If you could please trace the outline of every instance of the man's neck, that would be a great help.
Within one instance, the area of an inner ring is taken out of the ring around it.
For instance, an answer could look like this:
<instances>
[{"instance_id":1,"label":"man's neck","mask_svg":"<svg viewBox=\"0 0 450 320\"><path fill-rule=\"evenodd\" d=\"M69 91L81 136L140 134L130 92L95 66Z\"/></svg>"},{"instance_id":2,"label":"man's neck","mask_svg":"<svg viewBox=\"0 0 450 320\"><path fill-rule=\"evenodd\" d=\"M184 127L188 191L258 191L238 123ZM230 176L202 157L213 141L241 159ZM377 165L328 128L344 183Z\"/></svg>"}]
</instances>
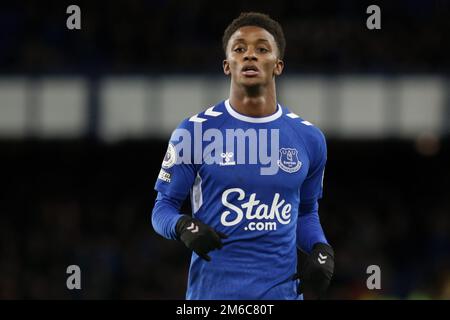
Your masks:
<instances>
[{"instance_id":1,"label":"man's neck","mask_svg":"<svg viewBox=\"0 0 450 320\"><path fill-rule=\"evenodd\" d=\"M275 86L271 88L259 89L252 89L248 90L239 88L239 89L232 85L230 91L230 96L229 100L231 105L235 110L241 114L252 117L262 117L269 116L275 113L277 109Z\"/></svg>"}]
</instances>

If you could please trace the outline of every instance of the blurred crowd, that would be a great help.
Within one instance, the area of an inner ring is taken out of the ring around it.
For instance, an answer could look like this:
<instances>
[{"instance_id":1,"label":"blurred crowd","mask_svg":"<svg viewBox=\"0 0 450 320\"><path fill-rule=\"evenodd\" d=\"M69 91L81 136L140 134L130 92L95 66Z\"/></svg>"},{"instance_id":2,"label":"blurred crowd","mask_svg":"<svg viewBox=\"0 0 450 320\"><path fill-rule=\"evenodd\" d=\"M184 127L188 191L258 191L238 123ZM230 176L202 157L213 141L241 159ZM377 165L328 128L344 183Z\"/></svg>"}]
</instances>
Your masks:
<instances>
[{"instance_id":1,"label":"blurred crowd","mask_svg":"<svg viewBox=\"0 0 450 320\"><path fill-rule=\"evenodd\" d=\"M105 72L156 72L160 73L177 72L220 72L222 58L221 37L226 26L242 11L259 11L267 13L280 22L287 37L286 72L448 72L450 66L448 33L450 26L450 4L444 0L423 1L419 0L377 1L381 9L381 30L370 31L366 28L367 8L373 2L363 1L308 1L286 0L274 2L269 0L251 1L222 1L219 6L216 2L201 0L193 1L171 0L135 0L108 2L96 1L76 1L81 9L81 30L71 31L66 28L66 7L73 3L64 1L25 1L2 3L0 9L0 71L5 72L86 72L94 74Z\"/></svg>"},{"instance_id":2,"label":"blurred crowd","mask_svg":"<svg viewBox=\"0 0 450 320\"><path fill-rule=\"evenodd\" d=\"M166 146L166 141L151 140L107 146L89 142L25 142L21 143L1 142L0 150L4 171L0 197L0 299L24 298L43 299L184 299L190 253L181 243L164 239L152 229L150 219L155 196L153 187ZM349 142L329 141L329 157L324 187L324 197L320 203L320 217L328 239L336 251L336 273L329 292L329 299L450 299L450 173L447 166L450 160L450 143L447 139L435 156L420 155L409 142L394 141L374 142ZM66 270L69 265L78 265L81 269L81 291L66 289ZM381 290L368 290L366 286L368 265L378 265L381 270ZM185 204L183 211L189 212L189 204Z\"/></svg>"}]
</instances>

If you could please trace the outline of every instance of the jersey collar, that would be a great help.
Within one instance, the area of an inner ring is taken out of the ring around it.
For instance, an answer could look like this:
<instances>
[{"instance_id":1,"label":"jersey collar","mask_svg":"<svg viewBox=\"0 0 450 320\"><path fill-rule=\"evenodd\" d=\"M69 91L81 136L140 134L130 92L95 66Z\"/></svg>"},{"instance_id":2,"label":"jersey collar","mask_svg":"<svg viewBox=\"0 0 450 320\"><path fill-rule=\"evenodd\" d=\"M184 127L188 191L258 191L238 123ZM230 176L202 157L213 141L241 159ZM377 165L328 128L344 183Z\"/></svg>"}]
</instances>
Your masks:
<instances>
[{"instance_id":1,"label":"jersey collar","mask_svg":"<svg viewBox=\"0 0 450 320\"><path fill-rule=\"evenodd\" d=\"M277 119L282 115L282 110L281 106L277 103L277 111L273 114L269 116L263 117L252 117L243 115L239 113L233 109L229 102L229 99L227 99L224 104L229 114L233 117L239 120L252 123L265 123L276 120Z\"/></svg>"}]
</instances>

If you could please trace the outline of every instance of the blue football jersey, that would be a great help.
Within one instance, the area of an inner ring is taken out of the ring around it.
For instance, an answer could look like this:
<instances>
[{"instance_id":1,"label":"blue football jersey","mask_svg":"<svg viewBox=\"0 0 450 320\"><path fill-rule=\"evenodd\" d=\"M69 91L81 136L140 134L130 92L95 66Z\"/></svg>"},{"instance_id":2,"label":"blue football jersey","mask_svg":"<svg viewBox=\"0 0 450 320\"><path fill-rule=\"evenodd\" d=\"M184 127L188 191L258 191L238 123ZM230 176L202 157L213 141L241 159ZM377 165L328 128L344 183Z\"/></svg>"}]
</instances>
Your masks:
<instances>
[{"instance_id":1,"label":"blue football jersey","mask_svg":"<svg viewBox=\"0 0 450 320\"><path fill-rule=\"evenodd\" d=\"M297 269L296 230L300 204L312 204L322 197L323 178L327 154L325 138L319 129L279 104L275 113L267 117L255 118L239 114L226 100L182 122L171 138L155 188L161 194L181 201L190 196L193 216L211 227L228 235L227 239L223 240L224 248L208 253L212 259L209 263L193 253L191 259L186 299L301 299L297 292L297 281L294 277Z\"/></svg>"}]
</instances>

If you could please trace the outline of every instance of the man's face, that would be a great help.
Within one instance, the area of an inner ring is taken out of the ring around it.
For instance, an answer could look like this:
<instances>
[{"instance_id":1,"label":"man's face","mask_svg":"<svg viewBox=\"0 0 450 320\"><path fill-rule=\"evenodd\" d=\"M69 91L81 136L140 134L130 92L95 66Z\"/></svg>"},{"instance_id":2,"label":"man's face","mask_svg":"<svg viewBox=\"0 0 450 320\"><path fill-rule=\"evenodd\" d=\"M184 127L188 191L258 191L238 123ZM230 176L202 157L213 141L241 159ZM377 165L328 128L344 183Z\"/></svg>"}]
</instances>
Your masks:
<instances>
[{"instance_id":1,"label":"man's face","mask_svg":"<svg viewBox=\"0 0 450 320\"><path fill-rule=\"evenodd\" d=\"M253 26L246 26L238 29L229 39L226 53L227 57L223 63L224 73L231 76L233 81L239 85L248 86L253 86L266 85L272 81L274 77L280 75L283 69L283 61L279 59L279 53L277 45L274 38L269 32L262 28Z\"/></svg>"}]
</instances>

